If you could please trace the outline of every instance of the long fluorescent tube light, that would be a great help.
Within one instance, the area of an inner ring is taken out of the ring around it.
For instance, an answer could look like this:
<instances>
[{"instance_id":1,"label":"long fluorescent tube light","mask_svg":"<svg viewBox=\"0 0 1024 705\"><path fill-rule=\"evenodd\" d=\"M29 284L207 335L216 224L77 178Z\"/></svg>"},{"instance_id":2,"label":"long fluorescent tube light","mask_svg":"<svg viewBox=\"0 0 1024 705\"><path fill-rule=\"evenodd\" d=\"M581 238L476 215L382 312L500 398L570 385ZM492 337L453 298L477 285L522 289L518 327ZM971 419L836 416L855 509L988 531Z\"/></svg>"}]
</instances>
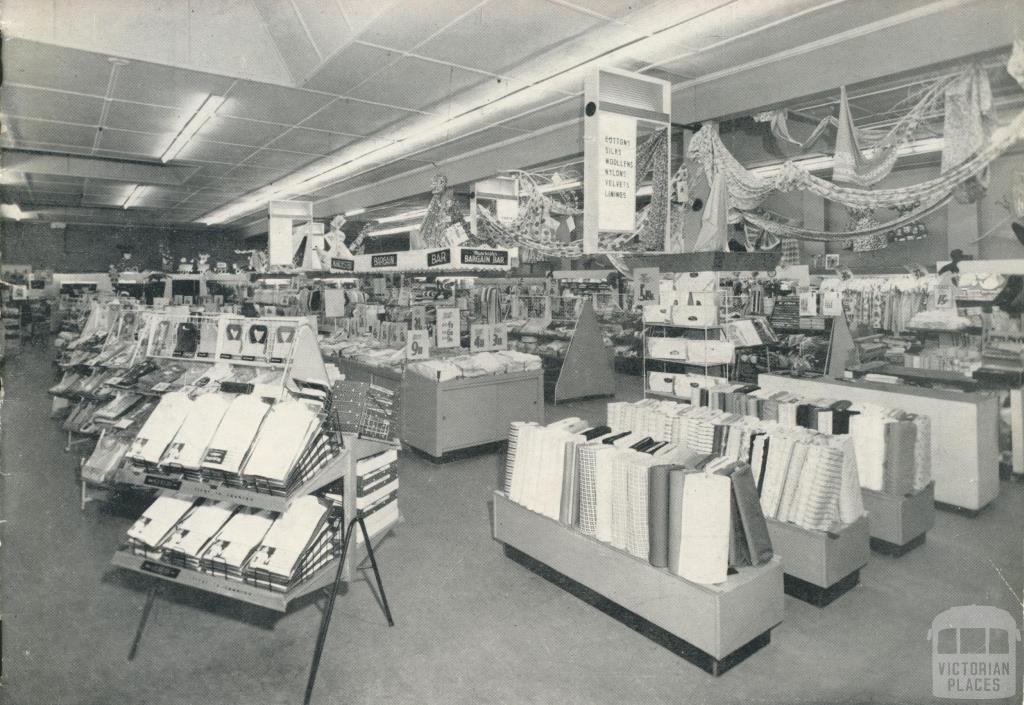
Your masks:
<instances>
[{"instance_id":1,"label":"long fluorescent tube light","mask_svg":"<svg viewBox=\"0 0 1024 705\"><path fill-rule=\"evenodd\" d=\"M14 203L15 204L0 204L0 216L17 221L19 221L26 217L28 214L21 210L18 204Z\"/></svg>"},{"instance_id":2,"label":"long fluorescent tube light","mask_svg":"<svg viewBox=\"0 0 1024 705\"><path fill-rule=\"evenodd\" d=\"M408 211L407 212L381 218L373 219L378 223L384 224L387 223L401 222L424 217L427 212L427 208Z\"/></svg>"},{"instance_id":3,"label":"long fluorescent tube light","mask_svg":"<svg viewBox=\"0 0 1024 705\"><path fill-rule=\"evenodd\" d=\"M185 147L200 128L212 117L225 101L225 97L221 96L209 95L181 130L161 157L161 162L165 163L175 158L181 150Z\"/></svg>"},{"instance_id":4,"label":"long fluorescent tube light","mask_svg":"<svg viewBox=\"0 0 1024 705\"><path fill-rule=\"evenodd\" d=\"M419 224L413 224L415 225L397 226L389 228L370 231L366 234L370 237L411 232L413 231L417 231L421 228Z\"/></svg>"},{"instance_id":5,"label":"long fluorescent tube light","mask_svg":"<svg viewBox=\"0 0 1024 705\"><path fill-rule=\"evenodd\" d=\"M351 217L362 214L366 212L366 208L358 208L347 211L345 211L343 215L346 217Z\"/></svg>"},{"instance_id":6,"label":"long fluorescent tube light","mask_svg":"<svg viewBox=\"0 0 1024 705\"><path fill-rule=\"evenodd\" d=\"M124 202L123 207L125 209L135 206L142 195L144 187L141 185L135 185Z\"/></svg>"}]
</instances>

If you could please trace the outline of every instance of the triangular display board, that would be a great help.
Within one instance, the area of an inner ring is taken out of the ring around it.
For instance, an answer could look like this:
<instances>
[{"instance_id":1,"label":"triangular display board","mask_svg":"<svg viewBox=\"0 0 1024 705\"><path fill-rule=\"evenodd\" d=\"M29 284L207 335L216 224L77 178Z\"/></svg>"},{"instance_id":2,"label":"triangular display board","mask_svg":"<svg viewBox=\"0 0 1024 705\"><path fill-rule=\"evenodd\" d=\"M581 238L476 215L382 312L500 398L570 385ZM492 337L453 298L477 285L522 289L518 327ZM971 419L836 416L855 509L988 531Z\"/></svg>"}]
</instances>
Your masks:
<instances>
[{"instance_id":1,"label":"triangular display board","mask_svg":"<svg viewBox=\"0 0 1024 705\"><path fill-rule=\"evenodd\" d=\"M611 349L605 346L603 335L591 302L587 299L581 310L554 389L554 403L585 397L615 395L614 357Z\"/></svg>"},{"instance_id":2,"label":"triangular display board","mask_svg":"<svg viewBox=\"0 0 1024 705\"><path fill-rule=\"evenodd\" d=\"M825 376L834 379L842 379L846 368L859 363L857 347L846 318L845 313L831 319L832 321L828 352L825 368Z\"/></svg>"}]
</instances>

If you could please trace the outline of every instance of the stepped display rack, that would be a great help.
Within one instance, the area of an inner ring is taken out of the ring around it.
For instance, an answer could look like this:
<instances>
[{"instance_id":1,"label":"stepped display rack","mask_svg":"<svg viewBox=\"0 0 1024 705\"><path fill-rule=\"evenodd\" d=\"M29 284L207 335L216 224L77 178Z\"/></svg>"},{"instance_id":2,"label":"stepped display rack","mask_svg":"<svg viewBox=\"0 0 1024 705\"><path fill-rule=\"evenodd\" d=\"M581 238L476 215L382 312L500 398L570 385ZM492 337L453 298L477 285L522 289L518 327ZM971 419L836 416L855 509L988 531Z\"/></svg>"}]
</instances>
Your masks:
<instances>
[{"instance_id":1,"label":"stepped display rack","mask_svg":"<svg viewBox=\"0 0 1024 705\"><path fill-rule=\"evenodd\" d=\"M808 530L792 524L768 518L767 523L774 552L781 557L785 578L785 590L787 594L819 607L824 607L859 584L859 571L868 562L870 553L868 517L865 516L833 532Z\"/></svg>"},{"instance_id":2,"label":"stepped display rack","mask_svg":"<svg viewBox=\"0 0 1024 705\"><path fill-rule=\"evenodd\" d=\"M296 499L342 479L345 490L340 502L346 527L332 539L308 547L297 582L282 591L261 585L262 581L246 582L182 566L126 545L115 552L111 561L114 566L157 579L149 589L128 660L135 658L160 582L174 583L283 613L300 597L331 587L327 605L322 618L305 701L309 702L338 586L341 581L351 582L362 559L370 558L389 625L393 624L373 550L401 519L400 515L369 533L357 505L357 460L392 451L395 445L346 435L343 449L330 463L304 477L286 495L269 493L268 489L255 486L231 486L209 477L158 468L139 473L134 484L279 512L283 511ZM319 352L313 321L305 318L246 318L223 315L217 318L217 342L188 355L193 359L226 360L233 364L283 370L278 396L286 388L301 394L304 387L314 386L330 390L330 379ZM152 320L145 351L152 357L166 356L156 349L154 336L162 321L165 325L162 336L174 335L174 326L194 322L194 317L165 316ZM248 326L266 326L267 344L263 354L252 355L236 350L235 342L248 336ZM351 546L357 523L361 534ZM249 391L267 395L271 389ZM182 355L171 353L172 359L182 360Z\"/></svg>"},{"instance_id":3,"label":"stepped display rack","mask_svg":"<svg viewBox=\"0 0 1024 705\"><path fill-rule=\"evenodd\" d=\"M770 643L770 632L784 619L782 564L777 556L763 566L741 568L720 585L695 584L517 504L500 491L494 491L494 538L503 544L507 555L616 617L628 619L628 624L714 676L720 675Z\"/></svg>"}]
</instances>

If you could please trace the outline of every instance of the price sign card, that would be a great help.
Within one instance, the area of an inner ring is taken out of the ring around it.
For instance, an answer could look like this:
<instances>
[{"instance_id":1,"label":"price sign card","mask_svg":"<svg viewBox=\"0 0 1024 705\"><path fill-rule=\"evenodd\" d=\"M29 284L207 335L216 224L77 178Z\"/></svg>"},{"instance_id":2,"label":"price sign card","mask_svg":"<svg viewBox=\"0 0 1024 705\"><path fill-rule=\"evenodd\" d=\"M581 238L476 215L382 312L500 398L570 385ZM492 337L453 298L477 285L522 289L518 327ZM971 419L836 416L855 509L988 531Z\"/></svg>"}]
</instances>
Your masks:
<instances>
[{"instance_id":1,"label":"price sign card","mask_svg":"<svg viewBox=\"0 0 1024 705\"><path fill-rule=\"evenodd\" d=\"M420 360L429 358L429 336L427 330L412 330L407 333L405 349L405 356L407 360Z\"/></svg>"},{"instance_id":2,"label":"price sign card","mask_svg":"<svg viewBox=\"0 0 1024 705\"><path fill-rule=\"evenodd\" d=\"M427 314L425 306L416 306L411 309L411 326L412 330L427 330Z\"/></svg>"},{"instance_id":3,"label":"price sign card","mask_svg":"<svg viewBox=\"0 0 1024 705\"><path fill-rule=\"evenodd\" d=\"M490 349L498 351L508 349L508 341L507 324L503 323L490 325Z\"/></svg>"},{"instance_id":4,"label":"price sign card","mask_svg":"<svg viewBox=\"0 0 1024 705\"><path fill-rule=\"evenodd\" d=\"M491 330L492 326L485 324L472 324L470 334L470 352L481 352L489 349Z\"/></svg>"},{"instance_id":5,"label":"price sign card","mask_svg":"<svg viewBox=\"0 0 1024 705\"><path fill-rule=\"evenodd\" d=\"M437 347L440 348L460 347L461 327L460 312L458 308L437 308L437 325L436 327Z\"/></svg>"}]
</instances>

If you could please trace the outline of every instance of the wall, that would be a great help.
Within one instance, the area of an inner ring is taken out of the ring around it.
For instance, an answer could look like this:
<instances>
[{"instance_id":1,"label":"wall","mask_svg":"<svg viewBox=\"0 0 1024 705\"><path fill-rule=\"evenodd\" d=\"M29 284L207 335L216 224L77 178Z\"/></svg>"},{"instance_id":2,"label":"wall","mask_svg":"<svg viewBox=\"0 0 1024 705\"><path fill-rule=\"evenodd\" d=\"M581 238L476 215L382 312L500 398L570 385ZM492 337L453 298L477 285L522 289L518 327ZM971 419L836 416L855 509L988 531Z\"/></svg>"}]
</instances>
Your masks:
<instances>
[{"instance_id":1,"label":"wall","mask_svg":"<svg viewBox=\"0 0 1024 705\"><path fill-rule=\"evenodd\" d=\"M247 257L234 254L233 249L245 247L245 243L236 236L219 231L178 231L160 228L99 226L68 224L64 230L54 230L46 223L35 223L24 221L2 220L0 224L0 261L12 264L30 264L37 268L51 269L57 272L106 272L109 266L122 258L118 245L130 247L133 255L132 262L140 269L160 269L160 244L165 243L176 261L183 256L190 259L201 253L209 253L211 262L224 261L229 263L245 261Z\"/></svg>"}]
</instances>

